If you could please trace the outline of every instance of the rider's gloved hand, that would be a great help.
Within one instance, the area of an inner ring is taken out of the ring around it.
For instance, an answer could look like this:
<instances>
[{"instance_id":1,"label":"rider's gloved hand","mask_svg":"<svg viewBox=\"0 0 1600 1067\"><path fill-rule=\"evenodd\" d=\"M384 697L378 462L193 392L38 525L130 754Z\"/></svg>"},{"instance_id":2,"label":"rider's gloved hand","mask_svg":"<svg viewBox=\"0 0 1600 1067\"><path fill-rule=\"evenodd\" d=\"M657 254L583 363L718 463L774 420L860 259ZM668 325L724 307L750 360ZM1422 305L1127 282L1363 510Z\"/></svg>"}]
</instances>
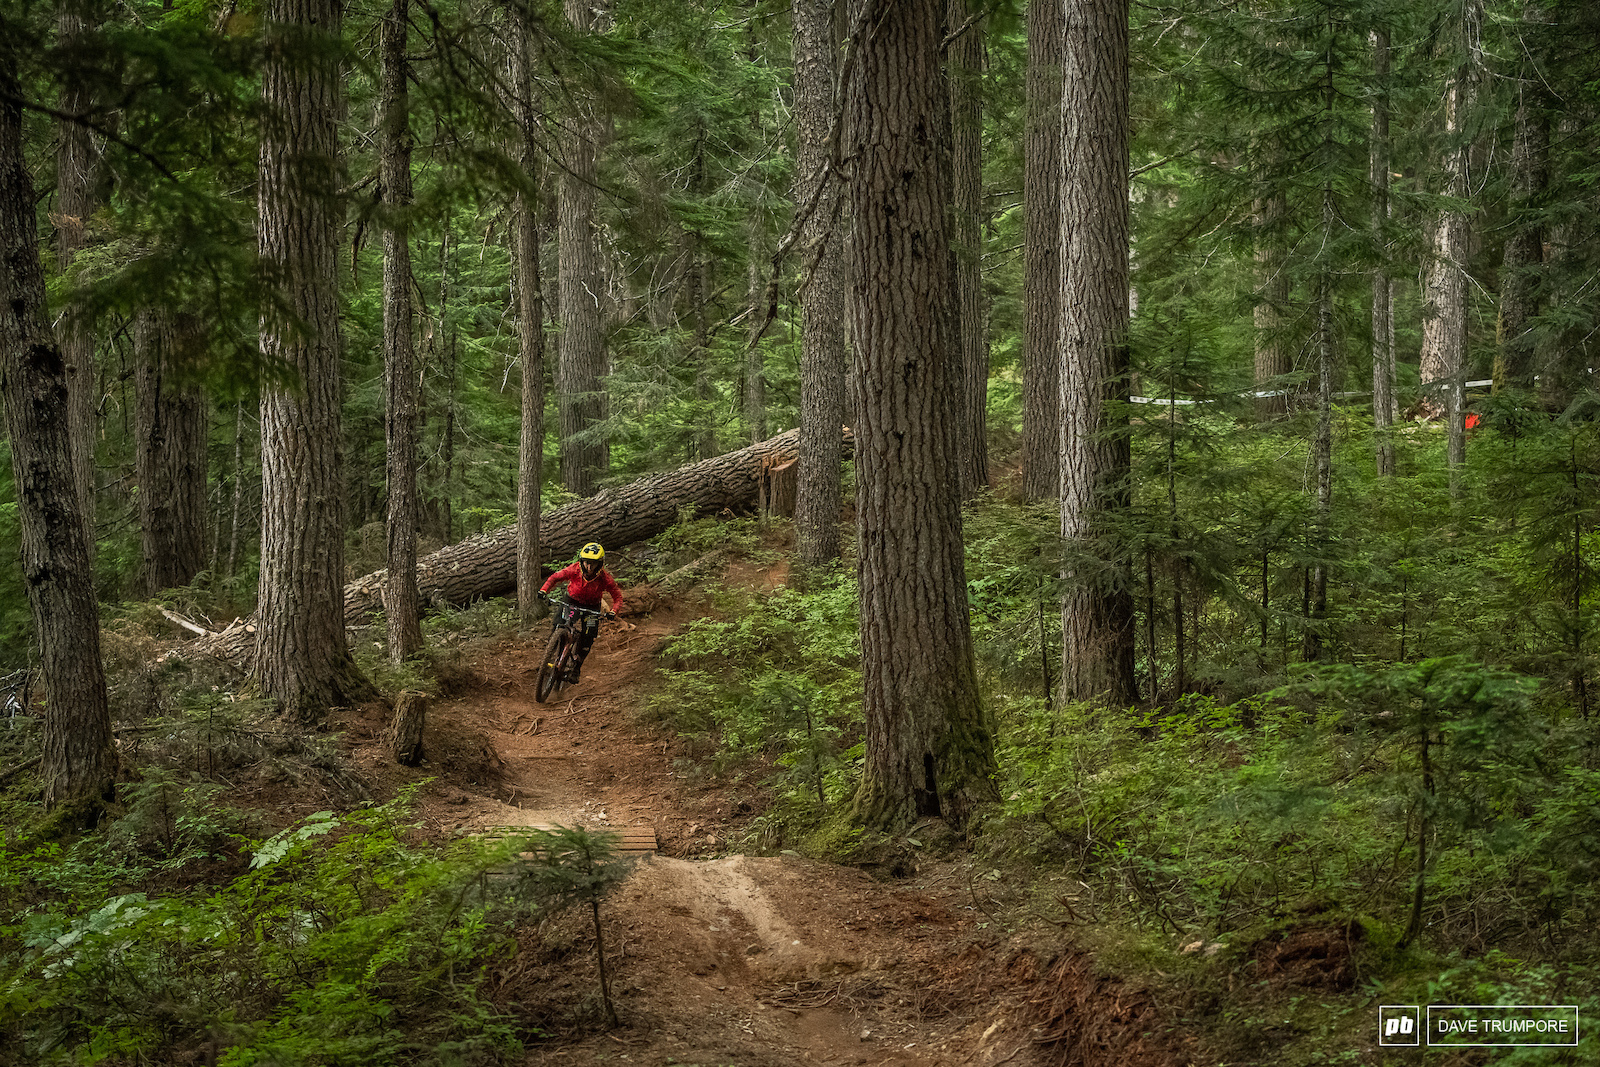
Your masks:
<instances>
[{"instance_id":1,"label":"rider's gloved hand","mask_svg":"<svg viewBox=\"0 0 1600 1067\"><path fill-rule=\"evenodd\" d=\"M615 611L607 611L604 616L607 620L614 620L618 617Z\"/></svg>"}]
</instances>

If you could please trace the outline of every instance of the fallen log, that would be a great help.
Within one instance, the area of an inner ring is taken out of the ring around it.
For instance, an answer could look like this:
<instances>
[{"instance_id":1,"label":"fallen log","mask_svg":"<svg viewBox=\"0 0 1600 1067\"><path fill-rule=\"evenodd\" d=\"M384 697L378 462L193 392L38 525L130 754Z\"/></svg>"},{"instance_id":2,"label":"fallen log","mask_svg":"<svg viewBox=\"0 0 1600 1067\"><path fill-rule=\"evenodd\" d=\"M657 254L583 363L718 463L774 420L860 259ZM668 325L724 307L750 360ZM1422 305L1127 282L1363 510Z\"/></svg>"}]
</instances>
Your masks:
<instances>
[{"instance_id":1,"label":"fallen log","mask_svg":"<svg viewBox=\"0 0 1600 1067\"><path fill-rule=\"evenodd\" d=\"M687 511L701 516L755 510L762 502L764 479L772 469L798 458L799 430L791 430L760 443L671 471L601 491L595 496L546 513L541 520L541 553L547 560L569 557L590 540L617 547L653 537L677 523ZM510 525L440 549L417 561L420 601L429 606L462 606L485 598L509 594L516 590L516 528ZM254 651L256 628L254 617L184 644L172 654L215 657L245 671ZM347 584L343 593L346 625L367 625L382 609L386 570L379 570Z\"/></svg>"},{"instance_id":2,"label":"fallen log","mask_svg":"<svg viewBox=\"0 0 1600 1067\"><path fill-rule=\"evenodd\" d=\"M162 615L175 624L197 635L205 636L212 632L164 607L160 609Z\"/></svg>"},{"instance_id":3,"label":"fallen log","mask_svg":"<svg viewBox=\"0 0 1600 1067\"><path fill-rule=\"evenodd\" d=\"M792 430L760 443L672 471L602 491L595 496L544 514L540 531L541 554L548 559L568 558L590 539L616 547L653 537L677 523L686 509L702 516L756 508L763 470L798 456L799 430ZM418 586L422 601L436 605L461 606L484 598L509 594L516 590L516 527L508 526L446 547L418 561ZM346 624L364 624L381 609L386 571L381 570L350 583L345 589Z\"/></svg>"}]
</instances>

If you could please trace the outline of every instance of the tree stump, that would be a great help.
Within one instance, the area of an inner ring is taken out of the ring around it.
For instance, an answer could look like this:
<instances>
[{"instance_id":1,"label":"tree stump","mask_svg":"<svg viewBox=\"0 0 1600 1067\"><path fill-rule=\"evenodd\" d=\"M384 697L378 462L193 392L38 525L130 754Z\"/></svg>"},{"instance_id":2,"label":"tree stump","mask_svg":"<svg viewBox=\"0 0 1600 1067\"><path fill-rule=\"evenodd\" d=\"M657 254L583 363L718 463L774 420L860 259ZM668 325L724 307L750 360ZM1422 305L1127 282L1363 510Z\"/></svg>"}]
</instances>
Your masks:
<instances>
[{"instance_id":1,"label":"tree stump","mask_svg":"<svg viewBox=\"0 0 1600 1067\"><path fill-rule=\"evenodd\" d=\"M422 741L427 705L427 695L419 691L402 691L397 698L392 725L390 731L391 750L397 763L407 766L417 766L423 759Z\"/></svg>"},{"instance_id":2,"label":"tree stump","mask_svg":"<svg viewBox=\"0 0 1600 1067\"><path fill-rule=\"evenodd\" d=\"M798 482L798 460L791 459L786 462L769 464L763 468L760 505L763 516L794 517Z\"/></svg>"}]
</instances>

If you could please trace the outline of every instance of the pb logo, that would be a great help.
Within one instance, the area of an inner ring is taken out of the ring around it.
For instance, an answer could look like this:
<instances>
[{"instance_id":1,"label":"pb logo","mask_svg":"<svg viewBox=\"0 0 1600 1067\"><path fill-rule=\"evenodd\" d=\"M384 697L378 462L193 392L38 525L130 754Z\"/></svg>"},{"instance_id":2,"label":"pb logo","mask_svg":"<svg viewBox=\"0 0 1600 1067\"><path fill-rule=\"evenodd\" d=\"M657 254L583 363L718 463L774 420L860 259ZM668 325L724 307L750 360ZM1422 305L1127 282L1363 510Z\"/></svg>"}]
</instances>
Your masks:
<instances>
[{"instance_id":1,"label":"pb logo","mask_svg":"<svg viewBox=\"0 0 1600 1067\"><path fill-rule=\"evenodd\" d=\"M1379 1046L1419 1046L1421 1037L1421 1028L1419 1024L1419 1007L1415 1005L1381 1005L1379 1009Z\"/></svg>"}]
</instances>

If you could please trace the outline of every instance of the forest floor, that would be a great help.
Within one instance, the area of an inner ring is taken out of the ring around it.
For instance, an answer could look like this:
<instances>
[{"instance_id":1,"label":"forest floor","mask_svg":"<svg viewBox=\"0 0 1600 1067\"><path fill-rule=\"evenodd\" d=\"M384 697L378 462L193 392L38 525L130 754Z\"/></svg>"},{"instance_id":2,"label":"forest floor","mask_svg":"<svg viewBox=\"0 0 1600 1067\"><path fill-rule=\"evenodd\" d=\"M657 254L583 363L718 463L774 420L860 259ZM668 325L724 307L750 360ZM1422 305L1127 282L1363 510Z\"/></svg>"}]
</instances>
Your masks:
<instances>
[{"instance_id":1,"label":"forest floor","mask_svg":"<svg viewBox=\"0 0 1600 1067\"><path fill-rule=\"evenodd\" d=\"M392 764L381 739L384 723L356 716L342 725L360 776L386 794L411 780L430 779L417 798L424 831L442 838L509 827L559 824L597 829L653 826L659 850L639 859L602 905L602 927L620 1027L601 1026L593 938L588 916L576 913L520 932L517 955L492 967L489 982L493 1002L526 1023L527 1064L835 1065L1186 1064L1189 1050L1150 1040L1153 1018L1149 998L1096 974L1086 958L1063 950L1059 933L1005 933L987 912L961 857L920 859L897 880L787 854L749 857L728 850L763 804L758 787L741 787L693 773L682 740L639 724L637 709L656 679L655 652L703 606L681 600L606 625L586 663L582 682L540 705L532 693L546 627L523 639L505 638L463 651L465 684L429 709L424 765L412 771ZM724 578L761 590L782 579L781 573L750 569Z\"/></svg>"}]
</instances>

